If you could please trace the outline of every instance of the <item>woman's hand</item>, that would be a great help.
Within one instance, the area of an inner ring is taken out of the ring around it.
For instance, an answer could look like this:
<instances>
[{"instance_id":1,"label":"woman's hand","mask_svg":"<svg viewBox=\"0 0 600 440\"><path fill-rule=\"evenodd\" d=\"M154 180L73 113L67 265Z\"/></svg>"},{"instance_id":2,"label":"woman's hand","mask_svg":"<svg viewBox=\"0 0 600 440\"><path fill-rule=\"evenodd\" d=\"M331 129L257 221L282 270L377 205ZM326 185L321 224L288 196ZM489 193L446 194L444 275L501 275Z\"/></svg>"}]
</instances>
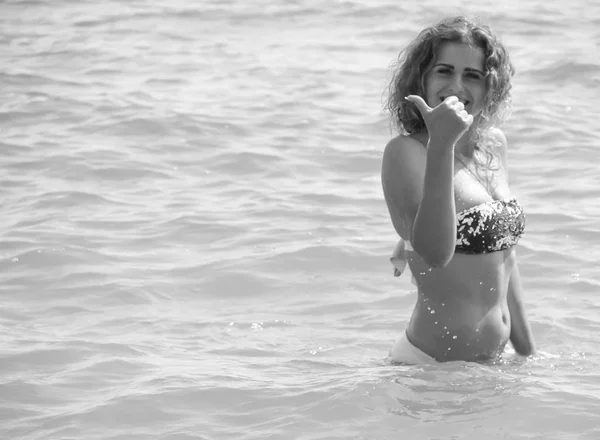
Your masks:
<instances>
[{"instance_id":1,"label":"woman's hand","mask_svg":"<svg viewBox=\"0 0 600 440\"><path fill-rule=\"evenodd\" d=\"M455 96L450 96L436 107L432 109L419 95L410 95L405 98L414 104L421 114L427 127L430 140L437 145L443 145L449 143L454 147L456 143L468 129L473 122L473 116L466 111L462 102Z\"/></svg>"}]
</instances>

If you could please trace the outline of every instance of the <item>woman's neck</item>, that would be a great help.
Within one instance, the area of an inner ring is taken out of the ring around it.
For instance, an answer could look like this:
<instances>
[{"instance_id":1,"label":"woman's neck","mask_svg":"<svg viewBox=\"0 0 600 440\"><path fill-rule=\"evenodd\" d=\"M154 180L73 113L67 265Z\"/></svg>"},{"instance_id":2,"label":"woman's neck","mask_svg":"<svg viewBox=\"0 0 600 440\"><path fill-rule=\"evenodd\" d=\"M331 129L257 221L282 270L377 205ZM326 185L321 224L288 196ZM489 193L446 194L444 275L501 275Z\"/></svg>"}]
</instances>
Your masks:
<instances>
[{"instance_id":1,"label":"woman's neck","mask_svg":"<svg viewBox=\"0 0 600 440\"><path fill-rule=\"evenodd\" d=\"M478 143L475 137L475 132L473 124L463 135L455 145L455 155L470 159L474 158L475 151L478 147Z\"/></svg>"},{"instance_id":2,"label":"woman's neck","mask_svg":"<svg viewBox=\"0 0 600 440\"><path fill-rule=\"evenodd\" d=\"M456 156L460 156L468 159L472 159L474 155L477 145L473 140L468 138L464 140L464 135L455 146L454 152Z\"/></svg>"}]
</instances>

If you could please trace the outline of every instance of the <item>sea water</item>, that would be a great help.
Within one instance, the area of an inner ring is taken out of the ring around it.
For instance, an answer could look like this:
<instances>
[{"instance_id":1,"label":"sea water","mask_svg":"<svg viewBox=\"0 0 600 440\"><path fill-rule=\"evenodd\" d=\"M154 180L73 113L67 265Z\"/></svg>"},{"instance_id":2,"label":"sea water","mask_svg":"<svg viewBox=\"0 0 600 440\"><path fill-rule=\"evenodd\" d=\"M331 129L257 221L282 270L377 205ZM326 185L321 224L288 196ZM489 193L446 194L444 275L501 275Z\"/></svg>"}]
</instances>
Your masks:
<instances>
[{"instance_id":1,"label":"sea water","mask_svg":"<svg viewBox=\"0 0 600 440\"><path fill-rule=\"evenodd\" d=\"M600 8L595 0L509 2L308 0L101 1L3 0L0 13L0 439L202 439L600 439L600 225L600 122ZM383 108L391 65L401 49L424 27L455 14L476 15L494 28L510 51L515 68L512 118L502 127L509 141L510 186L528 212L528 226L517 249L528 313L540 355L522 361L509 349L502 363L484 365L458 362L431 366L396 367L385 360L389 349L409 318L416 296L409 276L393 278L389 257L397 240L381 193L380 170L383 147L394 134Z\"/></svg>"}]
</instances>

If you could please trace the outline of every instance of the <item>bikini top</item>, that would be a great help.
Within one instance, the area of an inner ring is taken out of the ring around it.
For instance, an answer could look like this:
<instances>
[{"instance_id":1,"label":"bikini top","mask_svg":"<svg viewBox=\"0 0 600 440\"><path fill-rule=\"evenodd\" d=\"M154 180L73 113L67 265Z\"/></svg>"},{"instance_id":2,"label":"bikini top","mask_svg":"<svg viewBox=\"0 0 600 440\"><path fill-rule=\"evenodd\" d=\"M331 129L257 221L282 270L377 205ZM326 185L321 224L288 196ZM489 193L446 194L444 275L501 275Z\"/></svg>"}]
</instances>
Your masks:
<instances>
[{"instance_id":1,"label":"bikini top","mask_svg":"<svg viewBox=\"0 0 600 440\"><path fill-rule=\"evenodd\" d=\"M522 207L515 198L505 200L495 200L483 203L458 213L456 221L457 227L457 234L455 252L465 254L484 254L504 250L517 244L524 231L526 216ZM390 259L395 268L394 275L398 276L403 272L406 265L406 258L405 251L413 250L410 241L401 239L398 243Z\"/></svg>"},{"instance_id":2,"label":"bikini top","mask_svg":"<svg viewBox=\"0 0 600 440\"><path fill-rule=\"evenodd\" d=\"M480 204L457 214L457 234L455 252L466 254L480 254L504 250L517 244L524 231L526 216L522 207L514 197L508 200L496 200Z\"/></svg>"}]
</instances>

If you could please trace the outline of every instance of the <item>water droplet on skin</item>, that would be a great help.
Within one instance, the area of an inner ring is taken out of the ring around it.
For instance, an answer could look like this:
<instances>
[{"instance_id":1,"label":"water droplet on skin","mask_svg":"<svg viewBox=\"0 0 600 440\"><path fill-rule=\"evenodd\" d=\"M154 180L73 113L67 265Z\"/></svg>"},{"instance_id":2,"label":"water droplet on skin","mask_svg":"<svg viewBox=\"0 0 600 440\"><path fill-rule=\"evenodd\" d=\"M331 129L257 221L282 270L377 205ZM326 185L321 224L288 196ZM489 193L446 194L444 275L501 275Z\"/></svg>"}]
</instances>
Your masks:
<instances>
[{"instance_id":1,"label":"water droplet on skin","mask_svg":"<svg viewBox=\"0 0 600 440\"><path fill-rule=\"evenodd\" d=\"M445 331L447 328L445 325L444 327Z\"/></svg>"},{"instance_id":2,"label":"water droplet on skin","mask_svg":"<svg viewBox=\"0 0 600 440\"><path fill-rule=\"evenodd\" d=\"M444 307L445 305L445 303L440 304Z\"/></svg>"},{"instance_id":3,"label":"water droplet on skin","mask_svg":"<svg viewBox=\"0 0 600 440\"><path fill-rule=\"evenodd\" d=\"M449 334L449 331L447 331L446 334Z\"/></svg>"},{"instance_id":4,"label":"water droplet on skin","mask_svg":"<svg viewBox=\"0 0 600 440\"><path fill-rule=\"evenodd\" d=\"M447 350L450 351L451 349L449 346Z\"/></svg>"},{"instance_id":5,"label":"water droplet on skin","mask_svg":"<svg viewBox=\"0 0 600 440\"><path fill-rule=\"evenodd\" d=\"M436 321L433 323L437 325L438 323L438 321Z\"/></svg>"},{"instance_id":6,"label":"water droplet on skin","mask_svg":"<svg viewBox=\"0 0 600 440\"><path fill-rule=\"evenodd\" d=\"M457 339L457 335L455 335L454 334L453 339Z\"/></svg>"},{"instance_id":7,"label":"water droplet on skin","mask_svg":"<svg viewBox=\"0 0 600 440\"><path fill-rule=\"evenodd\" d=\"M431 314L435 314L435 310L431 310L430 314L431 312Z\"/></svg>"}]
</instances>

